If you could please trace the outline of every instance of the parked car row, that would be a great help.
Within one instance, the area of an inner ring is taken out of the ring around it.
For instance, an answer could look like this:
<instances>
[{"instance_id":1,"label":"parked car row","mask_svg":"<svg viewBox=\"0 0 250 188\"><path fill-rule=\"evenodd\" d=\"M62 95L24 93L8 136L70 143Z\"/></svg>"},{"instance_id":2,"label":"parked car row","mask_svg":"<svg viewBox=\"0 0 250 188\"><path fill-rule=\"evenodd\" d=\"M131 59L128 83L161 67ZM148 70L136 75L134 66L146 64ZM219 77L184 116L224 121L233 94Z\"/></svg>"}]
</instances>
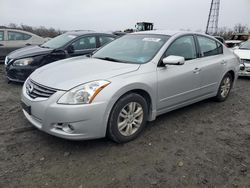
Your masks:
<instances>
[{"instance_id":1,"label":"parked car row","mask_svg":"<svg viewBox=\"0 0 250 188\"><path fill-rule=\"evenodd\" d=\"M116 35L105 33L98 33L90 31L71 31L73 32L68 32L52 39L42 45L30 46L17 50L11 53L6 57L5 61L6 73L8 80L18 82L24 82L31 73L38 68L45 65L55 61L67 58L72 57L90 54L100 47L113 40L118 37Z\"/></svg>"},{"instance_id":2,"label":"parked car row","mask_svg":"<svg viewBox=\"0 0 250 188\"><path fill-rule=\"evenodd\" d=\"M232 36L230 40L226 40L225 42L228 48L233 48L238 46L243 42L248 41L246 40L250 40L250 34L248 33L239 33L232 35Z\"/></svg>"},{"instance_id":3,"label":"parked car row","mask_svg":"<svg viewBox=\"0 0 250 188\"><path fill-rule=\"evenodd\" d=\"M75 140L101 138L106 136L119 143L130 141L138 137L145 127L147 121L153 121L158 116L165 113L191 104L212 97L219 101L225 101L237 79L240 66L239 57L213 37L199 33L162 31L151 31L128 34L115 40L115 36L97 33L78 33L70 32L56 38L38 47L29 47L14 52L7 57L6 62L7 76L13 80L10 70L20 71L20 77L14 77L14 79L23 81L26 76L41 65L45 65L33 72L24 83L21 98L24 115L34 126L43 131L59 137ZM94 52L90 57L77 57L61 60L63 58ZM26 69L27 74L23 74L22 69ZM45 66L48 62L59 60ZM40 61L45 63L35 64ZM99 47L106 43L103 47Z\"/></svg>"}]
</instances>

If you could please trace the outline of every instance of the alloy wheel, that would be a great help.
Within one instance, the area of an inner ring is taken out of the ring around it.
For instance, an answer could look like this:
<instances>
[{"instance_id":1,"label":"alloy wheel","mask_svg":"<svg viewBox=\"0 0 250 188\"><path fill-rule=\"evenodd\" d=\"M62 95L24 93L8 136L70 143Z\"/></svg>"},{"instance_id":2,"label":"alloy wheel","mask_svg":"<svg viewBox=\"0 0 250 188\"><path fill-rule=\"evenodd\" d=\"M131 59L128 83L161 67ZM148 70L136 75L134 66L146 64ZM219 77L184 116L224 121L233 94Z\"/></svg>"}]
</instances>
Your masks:
<instances>
[{"instance_id":1,"label":"alloy wheel","mask_svg":"<svg viewBox=\"0 0 250 188\"><path fill-rule=\"evenodd\" d=\"M221 88L221 96L224 98L226 98L230 91L231 87L231 81L230 77L225 77L222 83Z\"/></svg>"},{"instance_id":2,"label":"alloy wheel","mask_svg":"<svg viewBox=\"0 0 250 188\"><path fill-rule=\"evenodd\" d=\"M119 132L124 136L130 136L134 134L140 127L143 121L143 118L144 114L142 106L139 103L135 102L131 102L122 108L122 109L119 114L117 123Z\"/></svg>"}]
</instances>

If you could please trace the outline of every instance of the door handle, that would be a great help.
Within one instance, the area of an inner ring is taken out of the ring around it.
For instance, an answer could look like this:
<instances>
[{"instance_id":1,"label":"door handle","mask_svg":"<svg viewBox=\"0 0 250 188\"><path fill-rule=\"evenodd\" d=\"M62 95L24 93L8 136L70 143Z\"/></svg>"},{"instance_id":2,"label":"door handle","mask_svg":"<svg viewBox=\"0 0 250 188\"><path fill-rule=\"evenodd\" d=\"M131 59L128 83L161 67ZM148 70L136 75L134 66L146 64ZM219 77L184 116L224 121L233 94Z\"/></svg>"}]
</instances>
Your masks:
<instances>
[{"instance_id":1,"label":"door handle","mask_svg":"<svg viewBox=\"0 0 250 188\"><path fill-rule=\"evenodd\" d=\"M226 65L226 61L224 60L222 60L221 63L222 65Z\"/></svg>"},{"instance_id":2,"label":"door handle","mask_svg":"<svg viewBox=\"0 0 250 188\"><path fill-rule=\"evenodd\" d=\"M27 46L28 46L32 45L29 43L24 44Z\"/></svg>"},{"instance_id":3,"label":"door handle","mask_svg":"<svg viewBox=\"0 0 250 188\"><path fill-rule=\"evenodd\" d=\"M201 70L201 68L195 68L193 71L193 73L198 74Z\"/></svg>"},{"instance_id":4,"label":"door handle","mask_svg":"<svg viewBox=\"0 0 250 188\"><path fill-rule=\"evenodd\" d=\"M2 44L0 44L0 46L5 46Z\"/></svg>"}]
</instances>

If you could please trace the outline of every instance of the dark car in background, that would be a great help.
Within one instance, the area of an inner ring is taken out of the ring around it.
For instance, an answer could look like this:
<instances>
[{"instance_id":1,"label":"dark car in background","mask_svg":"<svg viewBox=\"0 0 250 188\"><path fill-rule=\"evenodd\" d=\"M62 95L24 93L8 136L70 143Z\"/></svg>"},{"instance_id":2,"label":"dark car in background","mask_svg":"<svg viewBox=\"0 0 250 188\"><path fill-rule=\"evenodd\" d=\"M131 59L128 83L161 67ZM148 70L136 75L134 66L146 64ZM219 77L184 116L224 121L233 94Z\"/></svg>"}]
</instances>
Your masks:
<instances>
[{"instance_id":1,"label":"dark car in background","mask_svg":"<svg viewBox=\"0 0 250 188\"><path fill-rule=\"evenodd\" d=\"M91 54L100 47L114 40L117 36L112 34L106 33L99 33L91 31L70 31L52 39L42 45L26 47L15 51L6 56L5 63L5 68L8 81L20 82L24 82L26 79L33 71L42 66L58 60L78 56Z\"/></svg>"},{"instance_id":2,"label":"dark car in background","mask_svg":"<svg viewBox=\"0 0 250 188\"><path fill-rule=\"evenodd\" d=\"M0 29L0 62L4 62L5 56L11 52L17 49L22 48L26 46L34 45L38 45L42 44L47 41L49 40L29 32L21 30L13 29L5 28L7 29Z\"/></svg>"},{"instance_id":3,"label":"dark car in background","mask_svg":"<svg viewBox=\"0 0 250 188\"><path fill-rule=\"evenodd\" d=\"M214 38L215 38L219 41L225 45L226 45L224 38L220 36L214 36Z\"/></svg>"}]
</instances>

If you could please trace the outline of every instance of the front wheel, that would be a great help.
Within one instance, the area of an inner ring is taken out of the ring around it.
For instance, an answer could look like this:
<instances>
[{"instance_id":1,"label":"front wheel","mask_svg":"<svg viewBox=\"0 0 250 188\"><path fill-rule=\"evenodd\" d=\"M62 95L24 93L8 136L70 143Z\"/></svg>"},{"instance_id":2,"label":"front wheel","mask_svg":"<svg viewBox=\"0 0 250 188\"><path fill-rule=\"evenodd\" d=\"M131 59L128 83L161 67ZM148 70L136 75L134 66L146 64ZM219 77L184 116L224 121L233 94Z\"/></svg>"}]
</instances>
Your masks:
<instances>
[{"instance_id":1,"label":"front wheel","mask_svg":"<svg viewBox=\"0 0 250 188\"><path fill-rule=\"evenodd\" d=\"M226 100L229 95L230 92L232 87L233 81L232 75L229 73L227 73L223 78L222 80L216 96L215 98L217 102L218 101L221 102Z\"/></svg>"},{"instance_id":2,"label":"front wheel","mask_svg":"<svg viewBox=\"0 0 250 188\"><path fill-rule=\"evenodd\" d=\"M120 99L118 101L114 106L111 112L109 119L107 130L107 135L114 141L118 143L122 143L130 141L136 138L141 133L145 126L148 116L148 108L147 101L140 95L135 93L131 93L131 94L126 95Z\"/></svg>"}]
</instances>

